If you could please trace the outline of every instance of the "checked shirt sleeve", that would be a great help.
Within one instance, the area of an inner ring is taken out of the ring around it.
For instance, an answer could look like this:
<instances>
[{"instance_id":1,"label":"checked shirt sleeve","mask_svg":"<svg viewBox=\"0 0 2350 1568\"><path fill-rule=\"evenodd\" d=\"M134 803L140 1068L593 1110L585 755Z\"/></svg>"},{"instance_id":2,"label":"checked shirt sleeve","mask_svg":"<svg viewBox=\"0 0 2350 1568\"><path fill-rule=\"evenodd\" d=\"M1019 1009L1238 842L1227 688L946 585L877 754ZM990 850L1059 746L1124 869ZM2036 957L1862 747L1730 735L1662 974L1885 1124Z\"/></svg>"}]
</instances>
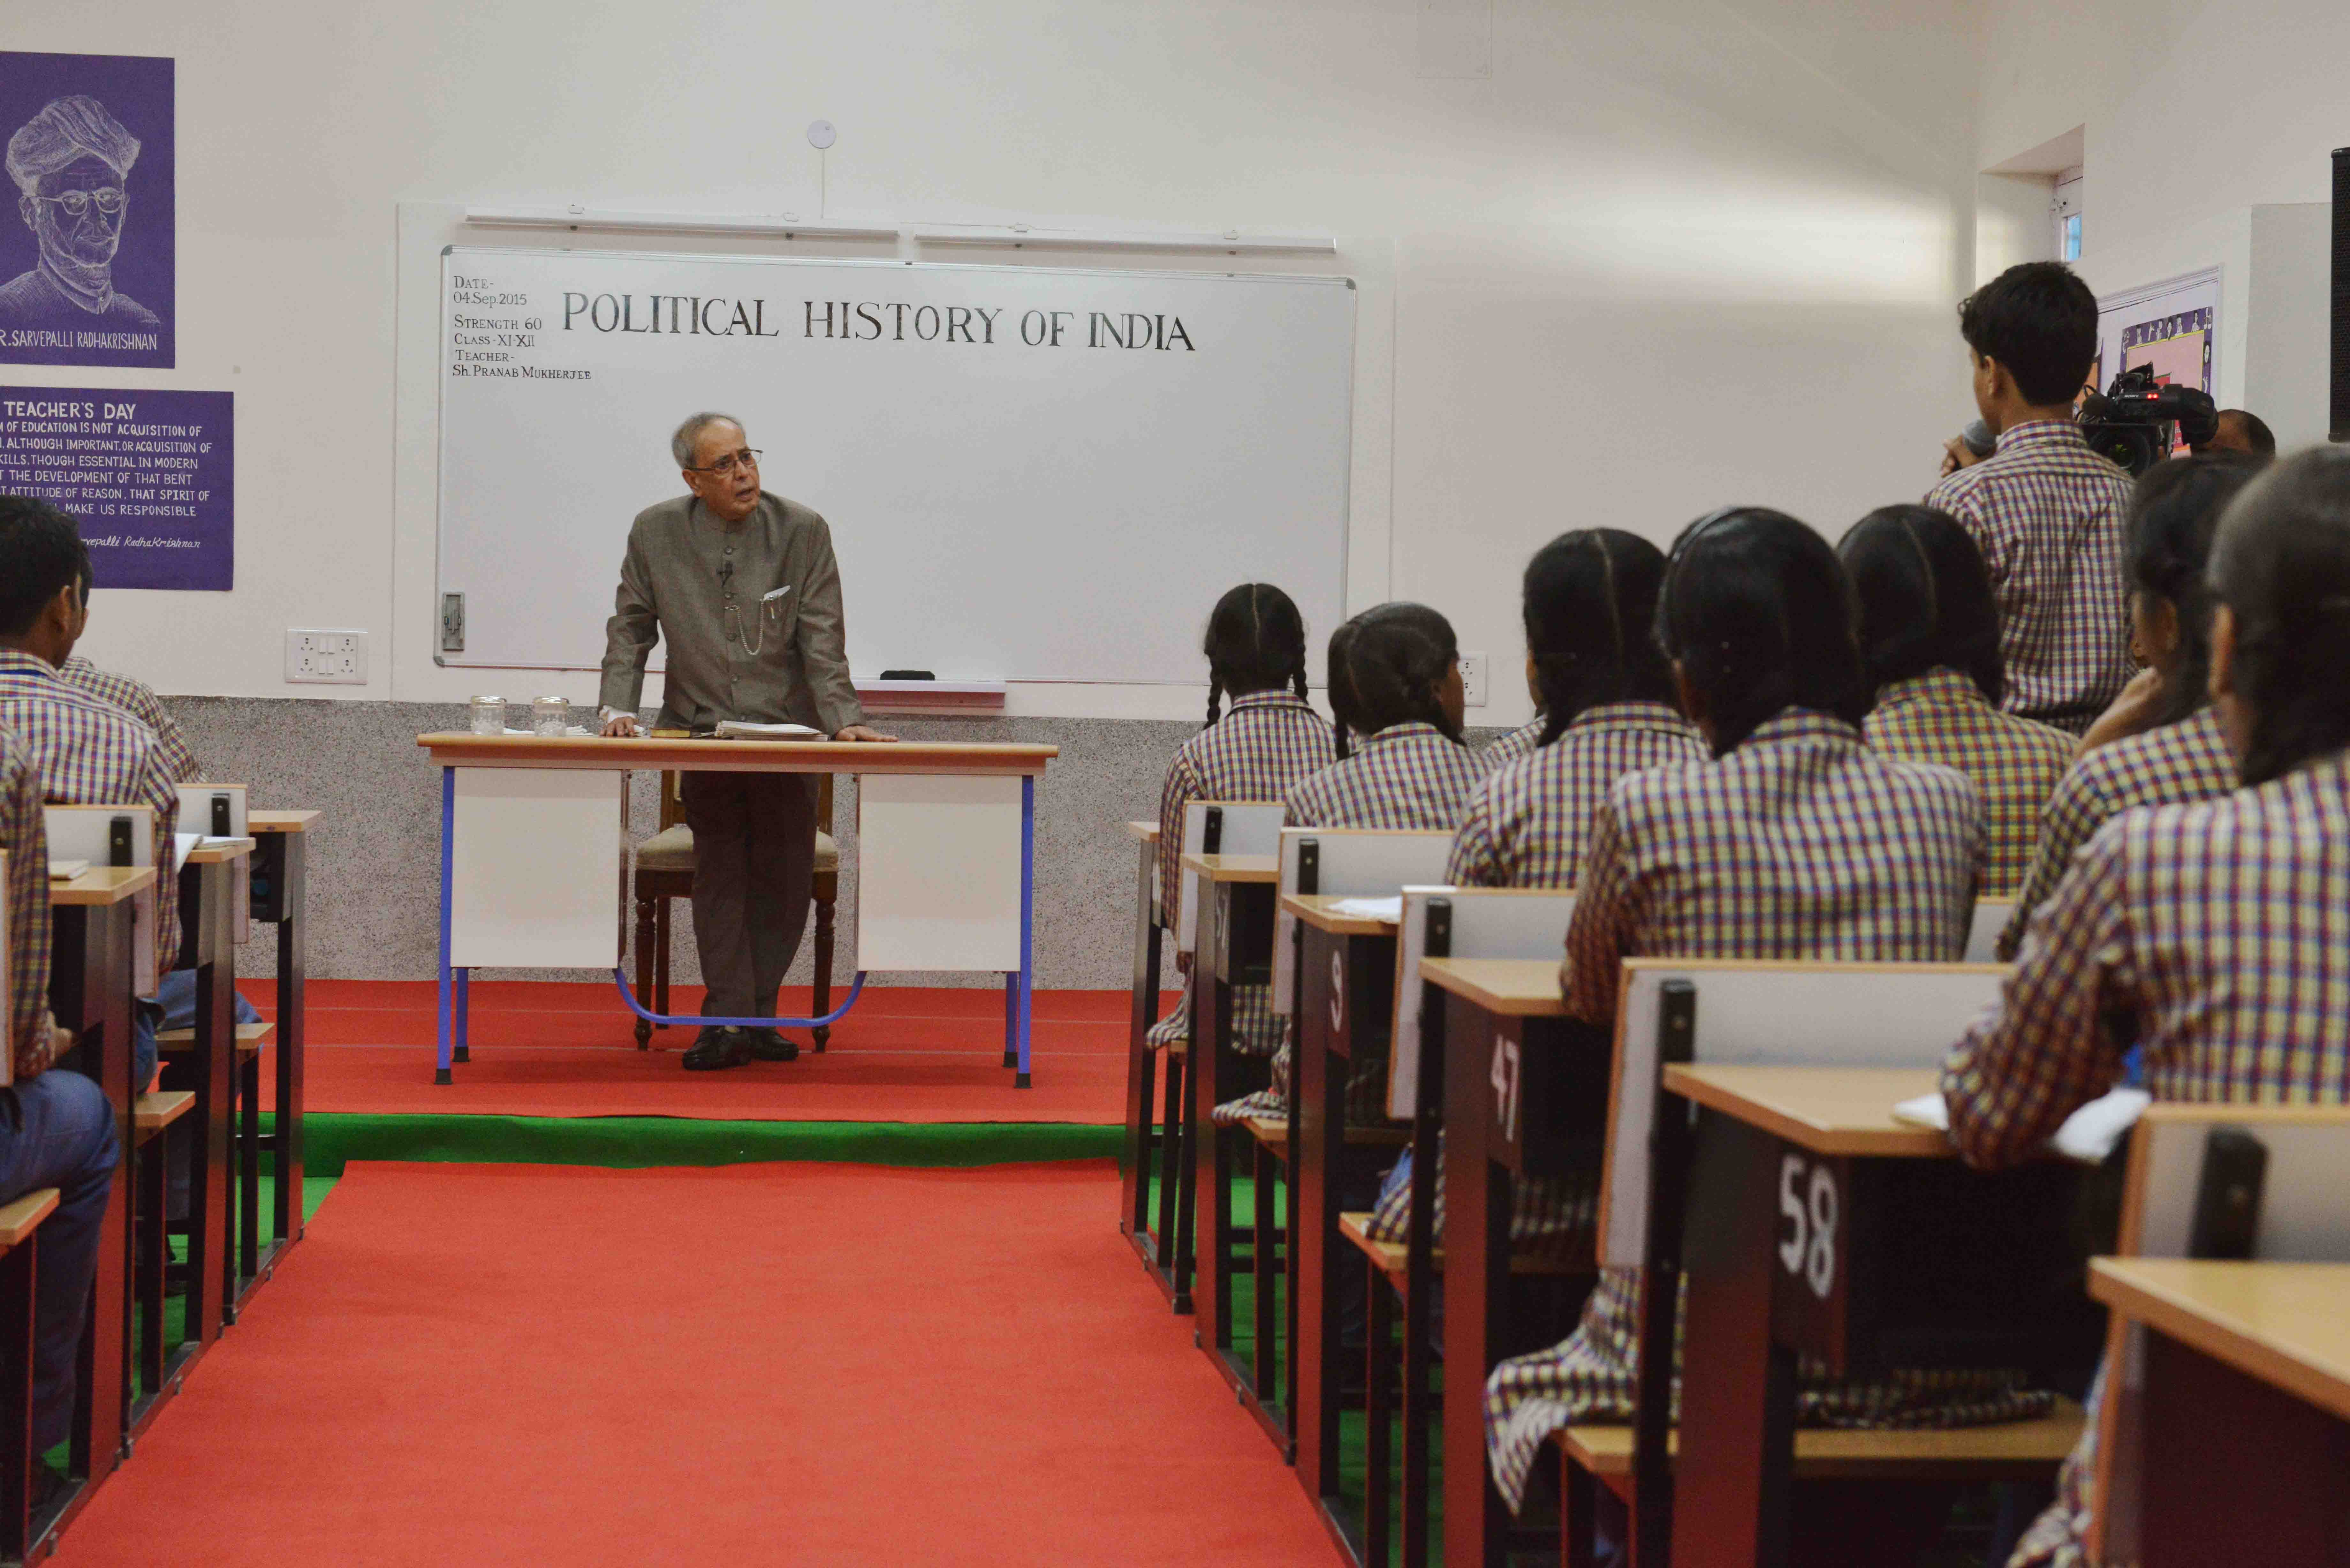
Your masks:
<instances>
[{"instance_id":1,"label":"checked shirt sleeve","mask_svg":"<svg viewBox=\"0 0 2350 1568\"><path fill-rule=\"evenodd\" d=\"M2074 1110L2109 1089L2121 1075L2124 1043L2114 1039L2107 1017L2116 1000L2134 994L2123 899L2126 820L2097 834L2043 913L2030 953L2002 986L2002 1001L1971 1026L1945 1064L1941 1081L1953 1141L1968 1164L1989 1169L2012 1165L2033 1155Z\"/></svg>"}]
</instances>

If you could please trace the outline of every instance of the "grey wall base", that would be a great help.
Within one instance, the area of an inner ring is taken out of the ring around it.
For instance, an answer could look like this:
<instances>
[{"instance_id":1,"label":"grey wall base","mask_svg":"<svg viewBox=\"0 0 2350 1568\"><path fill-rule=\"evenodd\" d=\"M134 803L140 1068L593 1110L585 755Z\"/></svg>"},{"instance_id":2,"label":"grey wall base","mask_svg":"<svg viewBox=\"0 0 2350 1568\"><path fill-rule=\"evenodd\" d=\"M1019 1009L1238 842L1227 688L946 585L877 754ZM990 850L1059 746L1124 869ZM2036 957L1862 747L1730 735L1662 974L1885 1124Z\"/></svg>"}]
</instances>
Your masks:
<instances>
[{"instance_id":1,"label":"grey wall base","mask_svg":"<svg viewBox=\"0 0 2350 1568\"><path fill-rule=\"evenodd\" d=\"M310 846L310 973L324 978L421 980L436 975L439 859L439 774L414 742L420 732L463 728L464 711L447 705L289 700L178 698L167 700L211 779L249 784L255 807L322 810ZM1118 989L1130 982L1134 846L1122 823L1154 816L1167 763L1195 723L1107 720L890 718L883 727L911 741L1019 741L1056 744L1062 753L1038 788L1036 983L1054 988ZM840 780L834 822L843 856L838 975L844 984L854 955L856 812L854 781ZM674 909L674 976L683 983L699 983L689 906L681 899ZM656 825L657 775L638 774L632 805L637 833L649 836ZM879 983L998 985L989 975L877 975ZM500 971L484 976L609 981L592 972ZM806 941L791 979L806 984L811 969ZM256 951L240 968L257 976L270 960Z\"/></svg>"}]
</instances>

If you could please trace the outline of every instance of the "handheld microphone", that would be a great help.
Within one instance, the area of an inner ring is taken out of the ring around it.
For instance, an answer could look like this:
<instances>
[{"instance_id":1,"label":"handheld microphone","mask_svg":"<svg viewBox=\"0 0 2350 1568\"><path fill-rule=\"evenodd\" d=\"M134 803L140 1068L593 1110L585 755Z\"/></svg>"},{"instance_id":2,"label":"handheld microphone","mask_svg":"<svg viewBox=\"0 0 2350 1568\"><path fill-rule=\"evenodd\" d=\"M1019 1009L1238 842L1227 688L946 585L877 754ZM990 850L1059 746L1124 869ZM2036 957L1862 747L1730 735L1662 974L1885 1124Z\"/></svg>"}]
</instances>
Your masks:
<instances>
[{"instance_id":1,"label":"handheld microphone","mask_svg":"<svg viewBox=\"0 0 2350 1568\"><path fill-rule=\"evenodd\" d=\"M1960 433L1959 439L1978 458L1989 457L1996 449L1997 441L1985 421L1980 419L1970 422Z\"/></svg>"}]
</instances>

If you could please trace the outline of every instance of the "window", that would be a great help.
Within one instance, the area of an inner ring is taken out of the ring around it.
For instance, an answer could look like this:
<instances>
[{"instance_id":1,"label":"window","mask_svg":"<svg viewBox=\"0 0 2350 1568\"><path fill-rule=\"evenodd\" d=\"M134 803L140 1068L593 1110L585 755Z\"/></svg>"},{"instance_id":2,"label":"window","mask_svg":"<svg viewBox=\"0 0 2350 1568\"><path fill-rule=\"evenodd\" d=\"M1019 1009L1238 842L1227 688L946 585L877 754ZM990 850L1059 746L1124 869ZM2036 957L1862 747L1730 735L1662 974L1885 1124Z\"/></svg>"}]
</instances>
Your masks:
<instances>
[{"instance_id":1,"label":"window","mask_svg":"<svg viewBox=\"0 0 2350 1568\"><path fill-rule=\"evenodd\" d=\"M2056 177L2051 211L2053 215L2054 248L2057 258L2069 263L2080 259L2082 241L2082 168L2075 166L2062 172Z\"/></svg>"}]
</instances>

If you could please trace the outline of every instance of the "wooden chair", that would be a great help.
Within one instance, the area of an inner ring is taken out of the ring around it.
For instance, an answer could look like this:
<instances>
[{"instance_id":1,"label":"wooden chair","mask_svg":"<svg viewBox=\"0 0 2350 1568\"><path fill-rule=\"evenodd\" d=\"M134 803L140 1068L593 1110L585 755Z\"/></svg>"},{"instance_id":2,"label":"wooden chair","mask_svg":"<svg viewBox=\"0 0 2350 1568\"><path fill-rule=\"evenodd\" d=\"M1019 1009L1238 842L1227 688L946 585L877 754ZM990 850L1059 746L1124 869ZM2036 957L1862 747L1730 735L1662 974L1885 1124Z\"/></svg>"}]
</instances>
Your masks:
<instances>
[{"instance_id":1,"label":"wooden chair","mask_svg":"<svg viewBox=\"0 0 2350 1568\"><path fill-rule=\"evenodd\" d=\"M45 1187L26 1193L0 1208L0 1428L6 1435L0 1446L0 1556L13 1562L25 1560L35 1537L31 1514L33 1467L39 1459L31 1448L36 1277L33 1240L39 1224L57 1207L59 1190Z\"/></svg>"},{"instance_id":2,"label":"wooden chair","mask_svg":"<svg viewBox=\"0 0 2350 1568\"><path fill-rule=\"evenodd\" d=\"M1562 951L1575 898L1572 890L1409 887L1402 893L1387 1110L1391 1117L1409 1122L1415 1172L1410 1234L1426 1233L1426 1273L1415 1285L1409 1266L1410 1244L1373 1241L1366 1232L1370 1215L1341 1215L1340 1231L1372 1267L1367 1377L1366 1485L1361 1539L1364 1561L1388 1562L1392 1495L1399 1480L1409 1490L1403 1509L1402 1563L1417 1568L1429 1558L1428 1475L1436 1398L1430 1386L1433 1283L1443 1272L1442 1252L1432 1234L1432 1215L1418 1211L1420 1201L1432 1203L1443 1096L1443 1065L1422 1043L1441 1033L1424 1023L1427 1009L1442 1010L1441 993L1430 996L1419 971L1422 958L1555 960ZM1514 1255L1509 1266L1513 1276L1550 1276L1585 1289L1592 1278L1587 1257L1575 1264L1529 1255ZM1404 1422L1402 1478L1397 1477L1390 1417L1400 1414ZM1392 1366L1388 1346L1399 1322L1404 1353ZM1326 1479L1325 1511L1336 1507L1333 1478Z\"/></svg>"},{"instance_id":3,"label":"wooden chair","mask_svg":"<svg viewBox=\"0 0 2350 1568\"><path fill-rule=\"evenodd\" d=\"M1161 890L1154 880L1149 889L1149 907L1139 918L1151 923L1138 929L1136 1048L1129 1053L1128 1147L1135 1190L1129 1223L1148 1265L1179 1313L1191 1311L1188 1262L1178 1262L1190 1247L1189 1218L1180 1201L1191 1158L1185 1135L1190 1041L1173 1042L1166 1048L1163 1077L1147 1033L1157 1023L1158 948L1171 930L1180 952L1189 956L1196 946L1200 889L1197 875L1180 872L1177 922L1170 928L1162 923ZM1277 850L1284 809L1279 803L1191 802L1186 807L1180 852L1200 854L1270 855ZM1155 1222L1148 1211L1153 1175L1158 1186ZM1155 830L1149 852L1157 864Z\"/></svg>"},{"instance_id":4,"label":"wooden chair","mask_svg":"<svg viewBox=\"0 0 2350 1568\"><path fill-rule=\"evenodd\" d=\"M661 774L659 831L637 846L634 877L636 992L640 1000L650 997L653 1012L670 1014L671 929L671 901L691 897L695 864L692 831L685 822L680 790L681 773ZM830 1011L839 861L837 844L833 835L833 775L820 774L812 895L815 915L812 1015L822 1016ZM639 1017L634 1033L640 1051L648 1049L654 1024ZM825 1052L830 1026L822 1024L812 1031L815 1051Z\"/></svg>"},{"instance_id":5,"label":"wooden chair","mask_svg":"<svg viewBox=\"0 0 2350 1568\"><path fill-rule=\"evenodd\" d=\"M136 1352L140 1390L132 1402L130 1428L134 1436L142 1433L161 1399L178 1390L179 1374L202 1346L183 1337L176 1353L168 1353L163 1338L169 1246L166 1220L168 1166L164 1131L192 1110L196 1097L192 1090L154 1091L139 1096L132 1106L132 1198L130 1220L134 1263L134 1296L140 1322ZM191 1281L192 1293L204 1282Z\"/></svg>"},{"instance_id":6,"label":"wooden chair","mask_svg":"<svg viewBox=\"0 0 2350 1568\"><path fill-rule=\"evenodd\" d=\"M2350 1169L2350 1106L2160 1103L2150 1107L2133 1131L2117 1251L2124 1257L2310 1263L2350 1262L2350 1208L2341 1198ZM2095 1455L2097 1512L2092 1542L2095 1562L2137 1562L2142 1556L2147 1531L2141 1518L2149 1484L2144 1400L2147 1355L2146 1328L2116 1313L2109 1322ZM2212 1484L2224 1485L2225 1469L2238 1464L2257 1473L2262 1463L2257 1437L2236 1429L2224 1435L2252 1452L2212 1471Z\"/></svg>"},{"instance_id":7,"label":"wooden chair","mask_svg":"<svg viewBox=\"0 0 2350 1568\"><path fill-rule=\"evenodd\" d=\"M1634 1424L1575 1428L1561 1435L1564 1564L1591 1562L1594 1483L1604 1484L1635 1508L1635 1532L1655 1527L1661 1511L1638 1511L1639 1495L1666 1496L1676 1444L1667 1411L1691 1128L1688 1103L1665 1094L1661 1075L1669 1063L1935 1068L1979 1011L1996 998L2005 967L1973 963L1857 963L1633 959L1625 961L1600 1210L1599 1262L1646 1272L1639 1408ZM2083 1425L2079 1407L2063 1404L2043 1420L1926 1434L1887 1431L1798 1433L1796 1477L1860 1476L1927 1481L2050 1476Z\"/></svg>"}]
</instances>

